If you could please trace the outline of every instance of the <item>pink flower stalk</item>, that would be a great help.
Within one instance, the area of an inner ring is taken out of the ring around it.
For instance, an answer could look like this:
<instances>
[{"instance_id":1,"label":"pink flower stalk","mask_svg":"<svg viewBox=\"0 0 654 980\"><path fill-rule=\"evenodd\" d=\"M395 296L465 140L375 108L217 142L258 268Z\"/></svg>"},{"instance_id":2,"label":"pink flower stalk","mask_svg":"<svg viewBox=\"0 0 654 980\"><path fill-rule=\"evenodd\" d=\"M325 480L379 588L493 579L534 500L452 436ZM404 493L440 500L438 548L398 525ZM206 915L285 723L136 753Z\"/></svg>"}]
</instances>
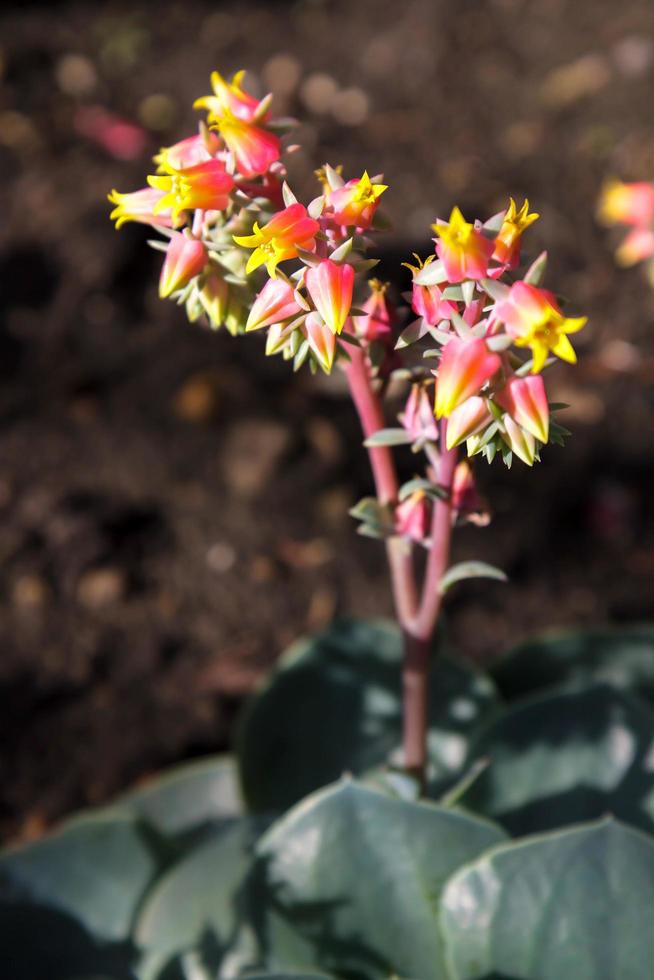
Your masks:
<instances>
[{"instance_id":1,"label":"pink flower stalk","mask_svg":"<svg viewBox=\"0 0 654 980\"><path fill-rule=\"evenodd\" d=\"M222 160L212 158L188 168L171 170L168 174L149 176L148 181L151 187L164 192L162 198L156 206L157 210L171 209L173 218L177 219L182 211L195 209L221 211L225 209L229 202L229 196L234 187L234 179L226 170Z\"/></svg>"},{"instance_id":2,"label":"pink flower stalk","mask_svg":"<svg viewBox=\"0 0 654 980\"><path fill-rule=\"evenodd\" d=\"M163 147L154 158L154 162L158 165L162 172L168 172L172 170L184 170L211 159L216 155L220 147L218 139L215 133L207 133L206 136L198 134L180 141L168 147ZM211 146L211 153L208 146Z\"/></svg>"},{"instance_id":3,"label":"pink flower stalk","mask_svg":"<svg viewBox=\"0 0 654 980\"><path fill-rule=\"evenodd\" d=\"M164 196L164 192L150 187L129 193L120 193L114 189L108 196L108 200L117 206L110 213L110 219L115 221L117 230L125 223L132 221L152 225L158 225L169 228L174 227L172 216L170 208L160 208L161 201Z\"/></svg>"},{"instance_id":4,"label":"pink flower stalk","mask_svg":"<svg viewBox=\"0 0 654 980\"><path fill-rule=\"evenodd\" d=\"M479 280L488 276L488 266L494 250L494 244L470 223L466 222L458 207L454 207L451 213L449 222L436 223L432 227L439 239L436 244L436 253L443 263L448 280L453 284L469 279Z\"/></svg>"},{"instance_id":5,"label":"pink flower stalk","mask_svg":"<svg viewBox=\"0 0 654 980\"><path fill-rule=\"evenodd\" d=\"M650 258L654 255L654 231L646 228L634 228L627 235L616 251L616 258L618 263L623 266L629 266Z\"/></svg>"},{"instance_id":6,"label":"pink flower stalk","mask_svg":"<svg viewBox=\"0 0 654 980\"><path fill-rule=\"evenodd\" d=\"M417 490L395 508L395 529L398 534L418 543L422 543L428 538L431 522L431 514L432 508L428 497L423 491Z\"/></svg>"},{"instance_id":7,"label":"pink flower stalk","mask_svg":"<svg viewBox=\"0 0 654 980\"><path fill-rule=\"evenodd\" d=\"M654 184L643 182L627 183L617 180L612 180L607 183L600 198L599 213L599 219L608 225L619 223L643 227L654 223Z\"/></svg>"},{"instance_id":8,"label":"pink flower stalk","mask_svg":"<svg viewBox=\"0 0 654 980\"><path fill-rule=\"evenodd\" d=\"M452 411L448 419L447 429L446 444L448 450L452 449L480 431L490 422L492 418L485 399L475 395L469 398Z\"/></svg>"},{"instance_id":9,"label":"pink flower stalk","mask_svg":"<svg viewBox=\"0 0 654 980\"><path fill-rule=\"evenodd\" d=\"M503 416L502 420L504 428L502 434L502 438L514 454L529 466L533 466L536 456L537 447L535 438L532 434L517 423L509 414Z\"/></svg>"},{"instance_id":10,"label":"pink flower stalk","mask_svg":"<svg viewBox=\"0 0 654 980\"><path fill-rule=\"evenodd\" d=\"M310 218L306 208L301 203L294 203L277 213L262 227L254 223L251 235L233 237L237 245L254 250L247 263L246 270L247 275L265 263L269 275L274 276L274 271L278 263L298 256L298 249L312 252L315 248L315 236L320 229L318 221Z\"/></svg>"},{"instance_id":11,"label":"pink flower stalk","mask_svg":"<svg viewBox=\"0 0 654 980\"><path fill-rule=\"evenodd\" d=\"M243 120L230 112L226 112L213 123L219 131L234 159L236 169L243 177L250 178L265 174L274 163L280 159L281 153L280 140L275 134Z\"/></svg>"},{"instance_id":12,"label":"pink flower stalk","mask_svg":"<svg viewBox=\"0 0 654 980\"><path fill-rule=\"evenodd\" d=\"M564 317L553 294L549 291L519 280L512 285L506 300L497 303L493 313L493 322L503 322L509 335L513 338L516 345L531 348L533 355L532 373L541 372L550 352L570 363L576 363L576 355L567 335L579 331L587 323L587 317L568 318Z\"/></svg>"},{"instance_id":13,"label":"pink flower stalk","mask_svg":"<svg viewBox=\"0 0 654 980\"><path fill-rule=\"evenodd\" d=\"M463 460L457 464L453 476L451 496L452 518L453 523L461 521L473 524L480 527L487 526L490 521L490 515L486 501L480 495L471 466L467 461Z\"/></svg>"},{"instance_id":14,"label":"pink flower stalk","mask_svg":"<svg viewBox=\"0 0 654 980\"><path fill-rule=\"evenodd\" d=\"M194 102L193 108L202 108L208 111L210 121L215 121L226 113L230 113L236 117L250 123L258 113L261 103L258 99L246 92L242 87L241 83L245 75L245 71L241 70L234 75L231 82L227 82L218 71L212 72L211 83L213 95L201 97Z\"/></svg>"},{"instance_id":15,"label":"pink flower stalk","mask_svg":"<svg viewBox=\"0 0 654 980\"><path fill-rule=\"evenodd\" d=\"M333 363L336 347L336 335L317 312L312 312L306 318L303 325L303 330L312 352L325 373L330 373Z\"/></svg>"},{"instance_id":16,"label":"pink flower stalk","mask_svg":"<svg viewBox=\"0 0 654 980\"><path fill-rule=\"evenodd\" d=\"M473 395L477 395L484 384L494 375L502 364L499 355L490 352L482 338L462 339L454 336L444 348L437 374L435 408L436 418L448 417L460 405Z\"/></svg>"},{"instance_id":17,"label":"pink flower stalk","mask_svg":"<svg viewBox=\"0 0 654 980\"><path fill-rule=\"evenodd\" d=\"M405 429L411 436L414 442L419 440L437 442L438 438L438 426L435 420L431 400L424 385L415 383L412 387L403 412L399 415L399 419Z\"/></svg>"},{"instance_id":18,"label":"pink flower stalk","mask_svg":"<svg viewBox=\"0 0 654 980\"><path fill-rule=\"evenodd\" d=\"M549 432L549 409L545 385L541 375L534 374L524 378L514 376L509 379L503 389L496 394L496 401L519 425L542 443L547 443Z\"/></svg>"},{"instance_id":19,"label":"pink flower stalk","mask_svg":"<svg viewBox=\"0 0 654 980\"><path fill-rule=\"evenodd\" d=\"M161 272L159 284L159 298L166 298L179 289L188 284L190 280L201 273L209 260L207 250L200 240L187 237L184 233L175 232L171 238L167 249L166 256Z\"/></svg>"},{"instance_id":20,"label":"pink flower stalk","mask_svg":"<svg viewBox=\"0 0 654 980\"><path fill-rule=\"evenodd\" d=\"M387 299L386 294L388 283L382 283L376 279L371 279L368 284L370 289L370 295L362 307L367 316L358 316L353 318L357 336L369 342L381 341L385 342L391 339L396 320L396 311Z\"/></svg>"},{"instance_id":21,"label":"pink flower stalk","mask_svg":"<svg viewBox=\"0 0 654 980\"><path fill-rule=\"evenodd\" d=\"M329 259L324 259L316 266L309 268L306 275L306 286L309 294L322 318L335 335L341 332L351 309L355 270L350 264L335 262Z\"/></svg>"},{"instance_id":22,"label":"pink flower stalk","mask_svg":"<svg viewBox=\"0 0 654 980\"><path fill-rule=\"evenodd\" d=\"M354 226L362 230L369 228L372 223L381 196L387 188L387 185L372 183L365 170L361 178L350 180L341 187L334 190L326 189L326 200L335 223L344 226Z\"/></svg>"},{"instance_id":23,"label":"pink flower stalk","mask_svg":"<svg viewBox=\"0 0 654 980\"><path fill-rule=\"evenodd\" d=\"M295 316L301 312L301 308L295 297L295 291L292 285L283 279L269 279L256 297L247 320L246 332L262 328Z\"/></svg>"}]
</instances>

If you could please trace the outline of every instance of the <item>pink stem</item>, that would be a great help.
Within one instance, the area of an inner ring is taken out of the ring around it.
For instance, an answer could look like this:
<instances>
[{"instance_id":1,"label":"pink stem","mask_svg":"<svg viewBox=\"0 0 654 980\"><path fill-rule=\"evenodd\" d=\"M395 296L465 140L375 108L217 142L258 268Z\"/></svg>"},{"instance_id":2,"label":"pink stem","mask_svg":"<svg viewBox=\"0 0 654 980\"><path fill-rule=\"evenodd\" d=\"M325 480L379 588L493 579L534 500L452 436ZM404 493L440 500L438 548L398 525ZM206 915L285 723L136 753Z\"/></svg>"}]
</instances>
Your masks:
<instances>
[{"instance_id":1,"label":"pink stem","mask_svg":"<svg viewBox=\"0 0 654 980\"><path fill-rule=\"evenodd\" d=\"M440 583L448 564L452 529L451 491L458 451L445 449L446 439L446 422L442 421L440 433L441 454L436 467L436 482L448 494L445 499L438 499L434 505L431 533L431 547L428 557L420 604L415 616L405 631L405 662L403 676L403 749L405 769L417 778L424 789L427 758L429 664L433 637L442 601Z\"/></svg>"},{"instance_id":2,"label":"pink stem","mask_svg":"<svg viewBox=\"0 0 654 980\"><path fill-rule=\"evenodd\" d=\"M364 435L367 439L386 425L380 401L372 386L372 381L368 357L361 348L343 341L350 359L345 371L353 401L358 414ZM405 629L415 615L417 608L417 597L411 548L400 537L390 537L385 541L396 611L401 626ZM378 499L382 505L395 505L398 495L398 481L391 450L386 446L367 448Z\"/></svg>"}]
</instances>

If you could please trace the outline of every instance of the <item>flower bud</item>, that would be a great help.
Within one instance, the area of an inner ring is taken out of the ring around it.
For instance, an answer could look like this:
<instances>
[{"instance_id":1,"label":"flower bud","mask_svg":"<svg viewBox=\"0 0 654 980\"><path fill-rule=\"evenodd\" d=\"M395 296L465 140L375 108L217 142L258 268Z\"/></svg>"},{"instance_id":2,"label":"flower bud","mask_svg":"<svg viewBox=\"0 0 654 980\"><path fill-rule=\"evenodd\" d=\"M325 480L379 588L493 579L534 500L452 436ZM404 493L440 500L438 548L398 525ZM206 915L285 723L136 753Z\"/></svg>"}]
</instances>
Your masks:
<instances>
[{"instance_id":1,"label":"flower bud","mask_svg":"<svg viewBox=\"0 0 654 980\"><path fill-rule=\"evenodd\" d=\"M438 426L434 417L431 400L424 385L413 384L403 412L399 416L399 420L414 442L420 440L434 442L438 441Z\"/></svg>"},{"instance_id":2,"label":"flower bud","mask_svg":"<svg viewBox=\"0 0 654 980\"><path fill-rule=\"evenodd\" d=\"M481 526L487 526L490 521L490 514L486 503L479 493L472 469L469 463L463 459L455 468L452 484L451 501L453 523L461 521Z\"/></svg>"},{"instance_id":3,"label":"flower bud","mask_svg":"<svg viewBox=\"0 0 654 980\"><path fill-rule=\"evenodd\" d=\"M366 316L352 317L357 336L369 342L387 342L391 337L396 320L395 308L388 301L386 295L388 283L382 283L376 279L371 279L368 284L370 289L370 296L363 305Z\"/></svg>"},{"instance_id":4,"label":"flower bud","mask_svg":"<svg viewBox=\"0 0 654 980\"><path fill-rule=\"evenodd\" d=\"M208 261L208 254L203 244L199 241L176 231L172 236L166 253L166 257L161 272L159 284L159 298L166 298L176 291L182 288L204 269Z\"/></svg>"},{"instance_id":5,"label":"flower bud","mask_svg":"<svg viewBox=\"0 0 654 980\"><path fill-rule=\"evenodd\" d=\"M210 321L212 328L219 328L223 323L227 313L229 297L229 287L227 283L217 271L211 271L206 277L204 284L199 293L199 300Z\"/></svg>"},{"instance_id":6,"label":"flower bud","mask_svg":"<svg viewBox=\"0 0 654 980\"><path fill-rule=\"evenodd\" d=\"M278 279L269 279L257 296L255 300L247 320L246 331L251 331L280 322L288 318L295 316L301 312L301 308L297 302L293 286L279 277Z\"/></svg>"},{"instance_id":7,"label":"flower bud","mask_svg":"<svg viewBox=\"0 0 654 980\"><path fill-rule=\"evenodd\" d=\"M618 223L634 225L644 227L654 223L654 184L643 182L626 183L619 180L611 180L605 186L600 197L599 212L599 218L603 223L610 225Z\"/></svg>"},{"instance_id":8,"label":"flower bud","mask_svg":"<svg viewBox=\"0 0 654 980\"><path fill-rule=\"evenodd\" d=\"M460 405L470 397L477 394L481 388L495 373L501 365L501 360L498 355L489 351L484 340L480 338L463 339L458 337L453 337L444 348L437 374L435 408L436 418L447 417Z\"/></svg>"},{"instance_id":9,"label":"flower bud","mask_svg":"<svg viewBox=\"0 0 654 980\"><path fill-rule=\"evenodd\" d=\"M534 437L530 432L523 428L509 415L504 415L502 420L504 428L502 434L502 438L514 454L529 466L533 466L536 455L536 442Z\"/></svg>"},{"instance_id":10,"label":"flower bud","mask_svg":"<svg viewBox=\"0 0 654 980\"><path fill-rule=\"evenodd\" d=\"M496 401L518 424L542 443L547 443L549 432L549 409L546 391L542 376L538 375L531 375L524 378L514 376L509 379L503 389L496 394Z\"/></svg>"},{"instance_id":11,"label":"flower bud","mask_svg":"<svg viewBox=\"0 0 654 980\"><path fill-rule=\"evenodd\" d=\"M404 501L397 506L395 512L395 529L397 533L418 543L422 543L428 538L431 521L431 503L424 491L418 490L413 493Z\"/></svg>"},{"instance_id":12,"label":"flower bud","mask_svg":"<svg viewBox=\"0 0 654 980\"><path fill-rule=\"evenodd\" d=\"M318 313L312 312L305 318L303 330L311 350L324 372L330 374L336 348L336 338L335 334Z\"/></svg>"},{"instance_id":13,"label":"flower bud","mask_svg":"<svg viewBox=\"0 0 654 980\"><path fill-rule=\"evenodd\" d=\"M447 424L446 445L448 450L457 446L484 428L492 419L485 399L478 396L472 396L460 405L450 414Z\"/></svg>"},{"instance_id":14,"label":"flower bud","mask_svg":"<svg viewBox=\"0 0 654 980\"><path fill-rule=\"evenodd\" d=\"M335 334L341 332L351 308L355 271L351 265L338 263L326 258L316 266L309 268L306 275L306 288L323 320Z\"/></svg>"}]
</instances>

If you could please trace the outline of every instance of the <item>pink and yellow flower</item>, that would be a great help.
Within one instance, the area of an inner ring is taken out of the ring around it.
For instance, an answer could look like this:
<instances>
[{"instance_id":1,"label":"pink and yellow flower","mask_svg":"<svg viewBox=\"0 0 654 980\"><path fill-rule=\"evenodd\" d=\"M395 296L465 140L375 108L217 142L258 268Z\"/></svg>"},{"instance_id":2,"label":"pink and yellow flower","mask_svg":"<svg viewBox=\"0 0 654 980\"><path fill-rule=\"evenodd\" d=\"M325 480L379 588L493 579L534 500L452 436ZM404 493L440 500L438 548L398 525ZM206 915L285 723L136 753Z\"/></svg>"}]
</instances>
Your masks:
<instances>
[{"instance_id":1,"label":"pink and yellow flower","mask_svg":"<svg viewBox=\"0 0 654 980\"><path fill-rule=\"evenodd\" d=\"M601 221L608 225L619 223L640 226L646 226L654 223L654 184L643 182L626 183L619 180L610 180L605 186L600 197L598 216Z\"/></svg>"},{"instance_id":2,"label":"pink and yellow flower","mask_svg":"<svg viewBox=\"0 0 654 980\"><path fill-rule=\"evenodd\" d=\"M448 419L447 425L446 444L448 450L452 449L483 429L492 419L485 399L478 396L473 395L453 410Z\"/></svg>"},{"instance_id":3,"label":"pink and yellow flower","mask_svg":"<svg viewBox=\"0 0 654 980\"><path fill-rule=\"evenodd\" d=\"M524 231L539 218L539 213L529 213L529 202L526 198L519 211L513 198L510 198L510 203L497 236L494 243L494 249L492 257L501 264L513 269L519 263L521 238Z\"/></svg>"},{"instance_id":4,"label":"pink and yellow flower","mask_svg":"<svg viewBox=\"0 0 654 980\"><path fill-rule=\"evenodd\" d=\"M436 245L436 253L443 263L448 280L452 283L457 283L467 279L481 279L488 276L488 265L494 250L494 244L470 223L466 221L459 207L454 207L448 223L436 223L432 227L439 239Z\"/></svg>"},{"instance_id":5,"label":"pink and yellow flower","mask_svg":"<svg viewBox=\"0 0 654 980\"><path fill-rule=\"evenodd\" d=\"M275 134L244 120L226 109L224 114L217 118L213 124L219 131L228 149L232 153L236 169L245 179L265 174L275 162L279 160L281 155L281 146L279 138Z\"/></svg>"},{"instance_id":6,"label":"pink and yellow flower","mask_svg":"<svg viewBox=\"0 0 654 980\"><path fill-rule=\"evenodd\" d=\"M291 317L297 316L301 312L301 308L295 297L295 291L292 285L283 279L269 279L257 296L251 309L246 325L246 331L252 331L281 322Z\"/></svg>"},{"instance_id":7,"label":"pink and yellow flower","mask_svg":"<svg viewBox=\"0 0 654 980\"><path fill-rule=\"evenodd\" d=\"M158 225L170 228L175 226L170 207L160 207L164 192L151 187L148 187L131 193L120 193L114 189L108 196L108 200L117 206L110 213L110 219L116 221L116 229L120 229L122 225L130 221L152 225Z\"/></svg>"},{"instance_id":8,"label":"pink and yellow flower","mask_svg":"<svg viewBox=\"0 0 654 980\"><path fill-rule=\"evenodd\" d=\"M196 100L192 107L196 109L200 108L208 110L210 122L216 121L226 113L230 113L247 122L251 122L258 112L261 102L245 91L241 84L246 72L242 70L234 75L231 82L227 82L218 71L212 72L211 77L212 95L202 97Z\"/></svg>"},{"instance_id":9,"label":"pink and yellow flower","mask_svg":"<svg viewBox=\"0 0 654 980\"><path fill-rule=\"evenodd\" d=\"M336 349L336 334L317 312L312 312L306 317L302 329L311 350L323 371L328 374L331 372Z\"/></svg>"},{"instance_id":10,"label":"pink and yellow flower","mask_svg":"<svg viewBox=\"0 0 654 980\"><path fill-rule=\"evenodd\" d=\"M437 418L449 417L456 408L472 396L477 395L484 384L489 381L501 366L501 360L498 354L489 351L484 340L480 338L462 339L454 336L444 348L437 375L435 403L435 413Z\"/></svg>"},{"instance_id":11,"label":"pink and yellow flower","mask_svg":"<svg viewBox=\"0 0 654 980\"><path fill-rule=\"evenodd\" d=\"M159 284L159 298L166 298L189 283L196 276L202 272L208 261L208 253L201 241L191 238L180 232L175 232L172 236L166 252L166 257L161 272Z\"/></svg>"},{"instance_id":12,"label":"pink and yellow flower","mask_svg":"<svg viewBox=\"0 0 654 980\"><path fill-rule=\"evenodd\" d=\"M309 268L306 274L306 284L307 290L317 310L334 335L341 332L351 309L355 273L353 267L346 263L338 263L326 258L316 266Z\"/></svg>"},{"instance_id":13,"label":"pink and yellow flower","mask_svg":"<svg viewBox=\"0 0 654 980\"><path fill-rule=\"evenodd\" d=\"M361 229L369 228L372 222L379 203L379 199L388 186L380 183L373 184L365 170L361 178L350 180L341 187L333 190L326 189L326 199L334 220L337 224L345 226L354 226Z\"/></svg>"},{"instance_id":14,"label":"pink and yellow flower","mask_svg":"<svg viewBox=\"0 0 654 980\"><path fill-rule=\"evenodd\" d=\"M503 322L508 333L518 347L530 347L533 355L532 373L541 372L550 352L570 363L576 363L576 355L567 335L580 331L587 322L587 317L566 318L561 312L553 293L519 280L513 284L506 299L498 303L494 312L494 320Z\"/></svg>"},{"instance_id":15,"label":"pink and yellow flower","mask_svg":"<svg viewBox=\"0 0 654 980\"><path fill-rule=\"evenodd\" d=\"M163 194L155 208L155 213L169 208L175 221L182 211L195 209L220 211L225 209L229 202L229 196L234 187L234 181L231 175L227 173L223 161L216 159L211 159L188 168L171 170L170 173L148 177L148 184Z\"/></svg>"},{"instance_id":16,"label":"pink and yellow flower","mask_svg":"<svg viewBox=\"0 0 654 980\"><path fill-rule=\"evenodd\" d=\"M547 443L549 432L549 406L544 383L541 375L533 374L525 378L514 376L509 379L503 389L496 393L496 401L519 425L542 443Z\"/></svg>"},{"instance_id":17,"label":"pink and yellow flower","mask_svg":"<svg viewBox=\"0 0 654 980\"><path fill-rule=\"evenodd\" d=\"M315 247L315 236L320 228L319 223L308 215L306 208L301 203L294 203L276 214L261 228L256 221L253 226L252 234L244 236L233 236L236 244L254 250L247 263L246 274L265 264L268 274L274 278L276 266L283 261L297 257L299 249L306 251L313 251Z\"/></svg>"},{"instance_id":18,"label":"pink and yellow flower","mask_svg":"<svg viewBox=\"0 0 654 980\"><path fill-rule=\"evenodd\" d=\"M638 227L631 230L626 236L616 251L616 261L623 266L630 266L654 256L654 230Z\"/></svg>"}]
</instances>

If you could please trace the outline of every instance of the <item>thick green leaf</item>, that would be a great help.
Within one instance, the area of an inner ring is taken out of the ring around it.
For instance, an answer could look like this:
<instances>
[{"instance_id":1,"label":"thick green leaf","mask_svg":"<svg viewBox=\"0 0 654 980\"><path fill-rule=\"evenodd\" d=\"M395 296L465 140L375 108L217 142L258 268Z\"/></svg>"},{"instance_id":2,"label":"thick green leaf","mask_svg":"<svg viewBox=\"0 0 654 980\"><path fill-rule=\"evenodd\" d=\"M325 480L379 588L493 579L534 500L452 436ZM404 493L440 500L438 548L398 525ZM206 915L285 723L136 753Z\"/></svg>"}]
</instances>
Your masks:
<instances>
[{"instance_id":1,"label":"thick green leaf","mask_svg":"<svg viewBox=\"0 0 654 980\"><path fill-rule=\"evenodd\" d=\"M216 970L237 929L236 896L249 862L253 845L262 828L261 820L241 819L195 848L162 876L147 897L139 915L135 930L135 941L145 956L138 976L143 980L156 977L164 964L177 955L194 948L206 933L210 933L216 961L211 965Z\"/></svg>"},{"instance_id":2,"label":"thick green leaf","mask_svg":"<svg viewBox=\"0 0 654 980\"><path fill-rule=\"evenodd\" d=\"M199 830L239 816L242 810L235 760L229 756L217 756L188 763L166 770L164 774L151 780L143 787L120 798L115 804L123 810L127 809L141 817L161 834L175 836Z\"/></svg>"},{"instance_id":3,"label":"thick green leaf","mask_svg":"<svg viewBox=\"0 0 654 980\"><path fill-rule=\"evenodd\" d=\"M283 811L312 791L339 778L345 771L359 775L385 763L401 741L401 678L402 640L396 626L380 621L342 621L320 635L296 643L281 659L277 668L247 708L239 733L238 752L245 797L254 810ZM430 688L430 733L431 777L435 780L457 774L464 758L470 735L497 705L493 686L486 678L441 656L432 669Z\"/></svg>"},{"instance_id":4,"label":"thick green leaf","mask_svg":"<svg viewBox=\"0 0 654 980\"><path fill-rule=\"evenodd\" d=\"M413 803L391 798L347 779L306 799L272 827L258 844L250 894L256 914L256 927L268 969L310 969L314 967L350 977L387 978L389 974L431 980L445 980L437 913L442 886L454 870L503 838L502 832L493 825L429 803Z\"/></svg>"},{"instance_id":5,"label":"thick green leaf","mask_svg":"<svg viewBox=\"0 0 654 980\"><path fill-rule=\"evenodd\" d=\"M471 749L469 761L486 757L490 762L461 798L464 805L499 820L513 835L551 829L573 822L594 819L610 811L625 821L654 831L654 713L637 699L602 684L582 690L547 695L515 706L492 723L477 739Z\"/></svg>"},{"instance_id":6,"label":"thick green leaf","mask_svg":"<svg viewBox=\"0 0 654 980\"><path fill-rule=\"evenodd\" d=\"M500 977L515 980L652 980L654 959L654 931L651 924L654 905L654 843L640 833L609 819L597 823L497 847L455 875L446 886L442 901L441 922L450 980L483 980Z\"/></svg>"},{"instance_id":7,"label":"thick green leaf","mask_svg":"<svg viewBox=\"0 0 654 980\"><path fill-rule=\"evenodd\" d=\"M502 693L509 699L523 696L544 687L558 685L576 686L594 681L605 682L621 689L634 691L654 703L654 625L645 625L588 631L553 633L531 640L507 654L494 668L493 675Z\"/></svg>"},{"instance_id":8,"label":"thick green leaf","mask_svg":"<svg viewBox=\"0 0 654 980\"><path fill-rule=\"evenodd\" d=\"M412 437L404 428L388 428L379 430L365 440L364 445L369 448L384 446L394 446L408 444L413 441Z\"/></svg>"},{"instance_id":9,"label":"thick green leaf","mask_svg":"<svg viewBox=\"0 0 654 980\"><path fill-rule=\"evenodd\" d=\"M103 816L81 816L55 834L29 846L3 852L0 858L0 897L40 905L69 916L97 940L117 942L129 938L136 908L149 883L157 871L157 861L138 821L127 815Z\"/></svg>"}]
</instances>

